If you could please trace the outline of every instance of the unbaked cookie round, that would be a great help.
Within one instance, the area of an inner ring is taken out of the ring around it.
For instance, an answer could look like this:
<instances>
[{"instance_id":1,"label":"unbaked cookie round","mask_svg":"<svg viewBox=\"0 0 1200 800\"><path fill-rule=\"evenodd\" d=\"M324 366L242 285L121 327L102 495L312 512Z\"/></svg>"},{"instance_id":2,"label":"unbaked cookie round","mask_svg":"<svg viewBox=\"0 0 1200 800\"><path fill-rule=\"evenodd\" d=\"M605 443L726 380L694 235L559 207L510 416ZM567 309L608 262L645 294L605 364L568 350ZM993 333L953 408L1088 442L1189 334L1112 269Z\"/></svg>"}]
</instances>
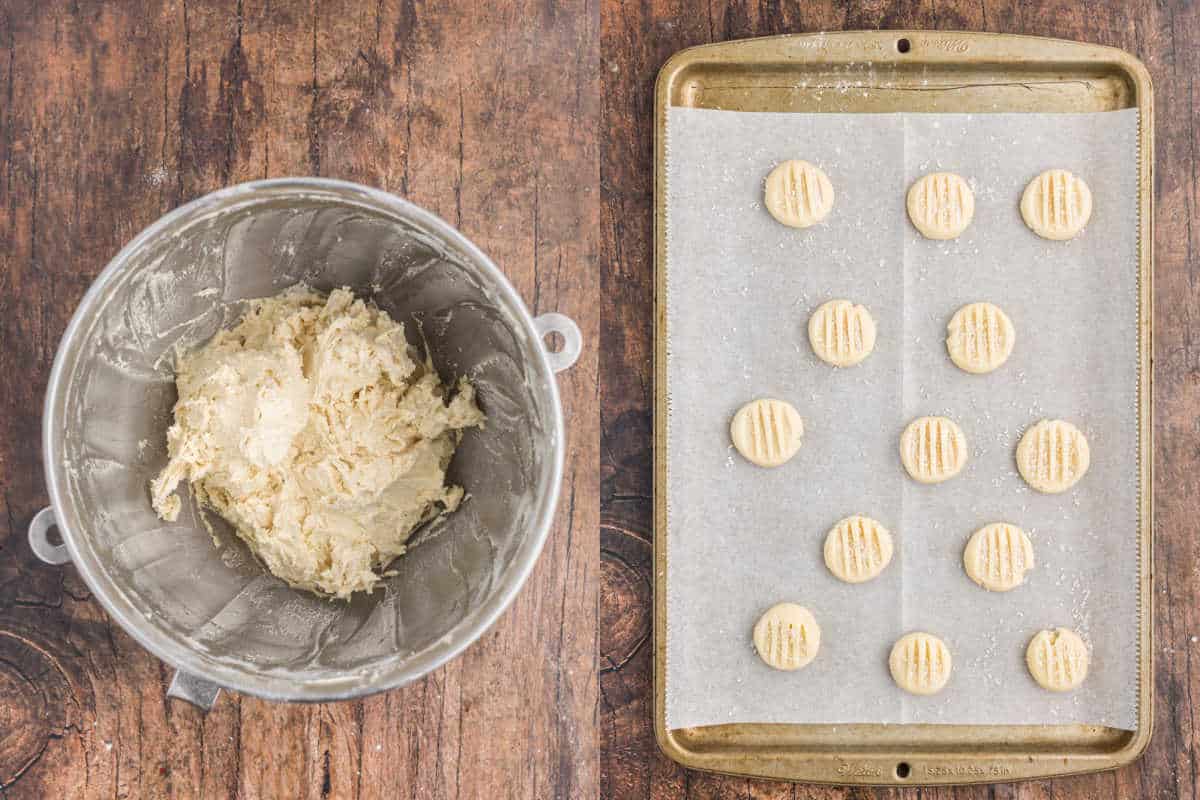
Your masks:
<instances>
[{"instance_id":1,"label":"unbaked cookie round","mask_svg":"<svg viewBox=\"0 0 1200 800\"><path fill-rule=\"evenodd\" d=\"M773 169L766 179L764 203L770 214L779 222L790 227L806 228L824 220L831 211L834 200L834 190L828 177L821 169L804 160L789 160L781 163Z\"/></svg>"},{"instance_id":2,"label":"unbaked cookie round","mask_svg":"<svg viewBox=\"0 0 1200 800\"><path fill-rule=\"evenodd\" d=\"M902 433L900 444L901 460L909 475L915 480L922 483L939 483L954 477L961 471L968 459L968 450L965 435L956 423L945 417L921 417L911 422Z\"/></svg>"},{"instance_id":3,"label":"unbaked cookie round","mask_svg":"<svg viewBox=\"0 0 1200 800\"><path fill-rule=\"evenodd\" d=\"M732 420L730 430L732 442L741 455L756 465L764 467L774 467L782 465L792 458L801 446L804 429L803 421L796 409L786 401L765 398L755 400L741 407Z\"/></svg>"},{"instance_id":4,"label":"unbaked cookie round","mask_svg":"<svg viewBox=\"0 0 1200 800\"><path fill-rule=\"evenodd\" d=\"M882 524L872 518L860 515L854 515L841 520L828 532L824 545L824 558L826 566L834 576L848 583L859 583L868 581L878 576L890 562L894 548L891 534Z\"/></svg>"},{"instance_id":5,"label":"unbaked cookie round","mask_svg":"<svg viewBox=\"0 0 1200 800\"><path fill-rule=\"evenodd\" d=\"M969 373L980 374L991 372L1003 364L1010 357L1015 341L1015 330L1009 318L999 307L987 302L976 302L965 305L956 312L947 327L946 347L952 362L961 369Z\"/></svg>"},{"instance_id":6,"label":"unbaked cookie round","mask_svg":"<svg viewBox=\"0 0 1200 800\"><path fill-rule=\"evenodd\" d=\"M1072 239L1080 233L1088 223L1092 210L1092 195L1089 187L1082 179L1063 169L1051 169L1042 173L1031 181L1024 190L1020 204L1021 214L1028 227L1041 237L1053 240L1063 240Z\"/></svg>"},{"instance_id":7,"label":"unbaked cookie round","mask_svg":"<svg viewBox=\"0 0 1200 800\"><path fill-rule=\"evenodd\" d=\"M1076 484L1087 471L1090 464L1090 449L1086 438L1078 428L1069 422L1058 420L1041 420L1026 431L1019 442L1016 453L1018 470L1026 482L1037 491L1050 494L1066 491Z\"/></svg>"},{"instance_id":8,"label":"unbaked cookie round","mask_svg":"<svg viewBox=\"0 0 1200 800\"><path fill-rule=\"evenodd\" d=\"M1070 691L1078 687L1086 677L1089 664L1088 648L1080 636L1074 631L1063 628L1052 630L1042 630L1034 636L1027 647L1026 662L1031 675L1040 686L1051 691L1061 692Z\"/></svg>"},{"instance_id":9,"label":"unbaked cookie round","mask_svg":"<svg viewBox=\"0 0 1200 800\"><path fill-rule=\"evenodd\" d=\"M753 644L758 654L767 665L775 669L789 671L805 667L818 653L820 642L820 628L810 611L802 606L785 601L772 607L760 617L753 630Z\"/></svg>"},{"instance_id":10,"label":"unbaked cookie round","mask_svg":"<svg viewBox=\"0 0 1200 800\"><path fill-rule=\"evenodd\" d=\"M828 301L817 308L810 318L808 325L809 340L815 354L823 361L837 367L846 367L858 364L872 352L876 339L876 329L874 321L867 309L848 300L839 299Z\"/></svg>"},{"instance_id":11,"label":"unbaked cookie round","mask_svg":"<svg viewBox=\"0 0 1200 800\"><path fill-rule=\"evenodd\" d=\"M967 182L957 174L945 172L927 174L914 182L907 193L907 211L912 223L924 237L937 240L953 239L960 235L972 221L974 210L973 192Z\"/></svg>"},{"instance_id":12,"label":"unbaked cookie round","mask_svg":"<svg viewBox=\"0 0 1200 800\"><path fill-rule=\"evenodd\" d=\"M911 693L921 695L932 695L942 690L949 680L952 669L952 658L949 650L942 640L928 633L914 632L904 636L894 644L889 657L889 668L896 685Z\"/></svg>"},{"instance_id":13,"label":"unbaked cookie round","mask_svg":"<svg viewBox=\"0 0 1200 800\"><path fill-rule=\"evenodd\" d=\"M963 557L965 571L972 580L989 591L1006 592L1018 586L1024 581L1025 573L1034 567L1034 556L1031 542L1027 534L1019 527L1006 523L992 523L976 531L969 540L964 550Z\"/></svg>"}]
</instances>

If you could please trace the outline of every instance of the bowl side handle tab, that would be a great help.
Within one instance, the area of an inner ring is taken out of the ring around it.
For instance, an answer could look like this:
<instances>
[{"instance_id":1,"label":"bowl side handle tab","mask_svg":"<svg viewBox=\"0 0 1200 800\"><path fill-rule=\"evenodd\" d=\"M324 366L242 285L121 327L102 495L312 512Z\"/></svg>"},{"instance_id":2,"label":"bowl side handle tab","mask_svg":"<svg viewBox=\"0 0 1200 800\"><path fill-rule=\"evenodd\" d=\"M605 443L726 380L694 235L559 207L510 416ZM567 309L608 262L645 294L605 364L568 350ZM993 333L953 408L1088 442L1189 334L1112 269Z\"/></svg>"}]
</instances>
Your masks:
<instances>
[{"instance_id":1,"label":"bowl side handle tab","mask_svg":"<svg viewBox=\"0 0 1200 800\"><path fill-rule=\"evenodd\" d=\"M551 369L556 373L564 371L576 363L582 351L582 337L579 327L571 318L559 313L547 313L533 319L533 325L538 335ZM557 334L562 337L562 347L553 351L545 339L551 334Z\"/></svg>"},{"instance_id":2,"label":"bowl side handle tab","mask_svg":"<svg viewBox=\"0 0 1200 800\"><path fill-rule=\"evenodd\" d=\"M72 561L66 544L60 541L57 545L49 540L49 532L57 526L57 521L53 507L46 507L36 514L30 524L28 531L28 538L33 553L43 562L50 565L62 565Z\"/></svg>"}]
</instances>

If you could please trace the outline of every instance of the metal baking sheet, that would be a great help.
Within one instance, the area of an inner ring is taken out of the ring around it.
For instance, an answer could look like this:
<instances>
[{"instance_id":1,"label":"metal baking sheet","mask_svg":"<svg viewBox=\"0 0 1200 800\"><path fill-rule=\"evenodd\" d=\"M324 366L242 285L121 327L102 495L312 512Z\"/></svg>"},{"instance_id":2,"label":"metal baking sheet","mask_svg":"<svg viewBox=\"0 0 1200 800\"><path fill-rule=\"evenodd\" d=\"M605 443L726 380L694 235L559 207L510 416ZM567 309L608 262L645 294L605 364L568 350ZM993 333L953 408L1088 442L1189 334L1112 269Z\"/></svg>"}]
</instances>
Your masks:
<instances>
[{"instance_id":1,"label":"metal baking sheet","mask_svg":"<svg viewBox=\"0 0 1200 800\"><path fill-rule=\"evenodd\" d=\"M900 703L871 710L860 703L845 718L832 720L856 725L761 725L764 720L829 719L829 716L806 716L801 708L754 709L753 705L727 701L732 693L713 686L714 705L721 708L697 708L694 703L681 708L677 702L669 716L685 724L713 723L728 714L736 724L667 729L668 709L664 698L664 664L669 656L665 649L668 623L665 584L670 570L665 549L666 460L671 441L665 438L665 396L671 393L671 375L663 352L667 321L664 317L668 298L665 296L665 283L659 282L659 395L656 435L658 436L656 550L660 562L656 587L657 646L657 727L661 741L669 754L690 765L750 774L771 774L795 779L845 781L845 782L961 782L966 780L997 780L1021 776L1055 774L1080 769L1100 769L1131 759L1141 747L1134 747L1149 729L1148 646L1140 649L1140 655L1127 660L1122 671L1114 664L1115 654L1109 652L1109 684L1103 687L1107 699L1114 695L1129 702L1101 703L1095 696L1081 704L1077 696L1072 706L1069 701L1050 704L1042 715L1031 711L1028 718L980 713L978 705L966 710L945 699L940 704L923 704L915 712ZM867 125L870 120L862 117L861 124L854 126L853 112L866 111L940 111L948 114L958 111L952 101L957 96L963 108L979 117L941 117L947 122L960 119L965 127L973 125L980 130L970 132L987 136L1004 133L1003 119L990 112L1117 111L1119 108L1139 117L1130 129L1129 160L1136 171L1126 174L1131 195L1148 202L1148 192L1139 190L1149 165L1140 161L1134 140L1147 135L1149 109L1132 102L1136 97L1137 68L1113 66L1105 73L1103 63L1089 63L1078 52L1083 49L1097 51L1111 61L1129 58L1110 49L1018 37L964 35L947 40L942 34L835 34L821 37L788 37L701 48L678 56L665 69L659 83L660 136L668 113L679 117L714 107L732 110L839 111L844 113L819 117L812 124L827 128L847 124L846 141L875 131L884 138L878 145L885 150L889 140L901 147L905 141L935 141L938 137L936 117L895 117L893 124L902 125L901 119L912 119L911 125L920 130L892 132L882 117L879 125ZM1144 245L1149 225L1142 224L1139 229L1142 240L1130 245L1140 256L1141 282L1130 285L1128 296L1114 300L1128 320L1119 338L1128 347L1128 358L1139 362L1148 343L1148 303L1139 303L1139 288L1144 292L1149 284L1148 253ZM1149 403L1149 384L1128 387L1128 419L1120 421L1128 428L1128 443L1120 448L1136 463L1138 446L1149 442L1149 427L1140 422ZM1101 721L1112 727L1085 724L1047 724L1031 730L1029 725L876 725L878 721L1054 722L1056 717L1078 723L1079 720ZM915 284L905 294L903 274L880 263L880 282L875 287L886 296L907 296L910 300L928 294L916 292ZM1086 80L1055 72L1055 65L1030 58L1026 51L1036 43L1043 49L1068 51L1057 56L1086 75ZM1143 611L1139 618L1122 626L1136 652L1138 642L1149 633L1148 596L1136 590ZM920 554L912 552L912 546L920 541L914 532L914 540L904 540L901 532L901 567L888 577L898 581L914 564L920 564ZM938 68L919 57L925 49L936 55L975 53L984 59L972 62L969 58L943 65L947 74L938 74ZM663 154L661 137L659 151L659 275L661 282L664 260L662 251L664 197L662 192ZM920 335L905 329L918 315L923 321L926 309L915 307L915 300L892 323L893 330L905 330L905 335ZM970 753L972 763L958 764L938 754L938 749L955 742L955 759L964 758L963 741L980 743L980 749ZM1126 527L1137 527L1146 517L1137 512L1146 510L1150 498L1131 495ZM901 380L893 394L903 397L904 407L921 404L918 401L930 402L919 395L924 387L909 386ZM889 752L886 744L898 729L909 732L909 754ZM1010 94L1014 78L1026 82L1022 91L1037 97L1030 103L1031 97L1024 101L1033 108L1012 108L1018 96ZM972 656L980 674L988 646L982 639L964 646L966 654L984 648ZM1135 566L1138 553L1148 547L1148 525L1142 524L1140 541L1130 543L1130 559ZM1131 477L1131 492L1137 492L1139 468L1148 474L1148 458L1139 463L1122 465ZM742 335L735 331L739 318L747 316L736 313L744 304L726 302L733 312L729 331L720 331L722 337ZM1011 76L998 71L997 62L1007 53L1020 62ZM1149 218L1148 207L1139 207L1127 222L1121 222L1132 233L1139 217L1145 223ZM840 753L830 748L848 729L854 729L854 737L846 741L855 744ZM900 613L885 621L906 627L938 627L920 624ZM1059 95L1066 91L1073 98L1054 106L1042 94ZM1003 733L1005 746L999 753L984 743ZM1003 683L1006 671L1019 671L1020 665L1005 664L999 677L990 673L985 676ZM908 53L901 54L896 48L890 58L883 47L895 47L901 39L908 42ZM749 147L750 129L740 133L730 131L727 139L738 139ZM969 412L970 422L981 422L973 418L991 411L976 403ZM1093 104L1088 106L1085 95L1074 97L1089 85L1094 86ZM906 506L910 511L920 507L925 495L912 497ZM989 186L976 186L982 212ZM730 289L708 275L714 293ZM780 57L780 49L786 55L798 56L808 67ZM1140 562L1142 576L1131 575L1131 582L1148 573L1148 560ZM960 551L963 537L946 534ZM993 449L1011 454L1011 441ZM990 79L996 90L991 100L985 89ZM828 286L834 294L846 294L846 287ZM1057 748L1058 761L1041 759ZM905 242L897 241L894 251L898 259ZM713 668L714 675L726 674L728 666ZM808 132L817 143L823 139L817 130ZM940 559L961 571L954 558ZM751 369L763 374L763 365L746 364ZM981 759L990 765L982 773L977 771ZM938 585L957 576L938 576ZM684 373L675 372L675 380L682 385ZM1061 414L1057 409L1045 409L1047 416ZM722 57L729 61L727 70L720 69ZM696 279L703 282L705 273L701 266ZM680 293L670 299L689 303ZM904 152L897 153L895 161L903 164ZM1110 427L1101 438L1112 438L1113 430ZM1121 87L1121 69L1125 70L1125 88ZM1149 480L1143 480L1144 494L1149 492ZM886 308L886 302L878 301L872 307ZM1061 581L1064 573L1046 576ZM686 624L685 615L677 612L676 618ZM1148 381L1149 369L1142 370L1143 380ZM722 49L715 59L708 51ZM810 306L824 298L810 297ZM886 382L890 376L881 374L875 377ZM695 283L690 281L688 291L694 294ZM888 591L885 585L873 587L877 591ZM1136 383L1136 367L1129 377ZM892 438L888 439L888 450L894 449ZM730 595L736 598L741 593L732 589ZM812 309L799 309L802 317ZM736 632L726 631L727 636L736 638ZM777 387L764 386L767 394ZM947 143L958 138L947 134ZM986 228L980 230L981 237L988 235ZM937 339L936 325L930 338ZM917 94L917 102L905 99ZM771 280L763 281L771 292ZM912 517L926 519L925 512ZM772 748L768 756L761 747ZM981 74L970 73L971 65ZM1082 760L1071 764L1071 756ZM1021 500L1027 509L1029 498ZM886 419L884 427L896 420ZM789 744L782 752L777 746ZM887 354L877 354L882 362ZM745 724L745 718L758 722ZM912 176L901 176L902 183ZM916 274L906 278L915 282ZM744 53L754 50L749 59ZM901 481L897 490L905 490ZM908 546L908 558L902 556ZM803 305L804 296L796 298ZM851 380L865 380L863 375ZM755 323L746 318L747 326Z\"/></svg>"}]
</instances>

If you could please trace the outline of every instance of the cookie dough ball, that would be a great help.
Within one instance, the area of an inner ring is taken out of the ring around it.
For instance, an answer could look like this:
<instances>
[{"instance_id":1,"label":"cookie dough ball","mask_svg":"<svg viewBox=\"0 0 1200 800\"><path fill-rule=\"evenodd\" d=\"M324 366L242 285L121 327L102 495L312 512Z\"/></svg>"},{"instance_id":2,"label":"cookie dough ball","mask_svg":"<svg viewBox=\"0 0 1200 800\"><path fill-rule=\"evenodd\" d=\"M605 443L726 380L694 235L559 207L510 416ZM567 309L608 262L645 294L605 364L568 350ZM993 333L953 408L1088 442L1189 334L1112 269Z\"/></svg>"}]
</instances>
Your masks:
<instances>
[{"instance_id":1,"label":"cookie dough ball","mask_svg":"<svg viewBox=\"0 0 1200 800\"><path fill-rule=\"evenodd\" d=\"M904 690L917 695L931 695L940 692L948 682L952 671L952 661L949 649L941 639L928 633L914 632L904 636L894 644L889 657L889 669L896 684Z\"/></svg>"},{"instance_id":2,"label":"cookie dough ball","mask_svg":"<svg viewBox=\"0 0 1200 800\"><path fill-rule=\"evenodd\" d=\"M165 519L174 520L181 509L176 486L188 482L193 496L230 523L237 534L270 572L294 588L343 599L377 588L389 563L408 550L408 539L423 523L458 508L464 497L464 488L447 484L445 472L464 429L485 424L471 385L463 377L454 391L427 362L414 361L403 326L383 310L339 288L325 297L299 284L273 297L250 301L238 325L220 331L203 346L177 356L174 420L166 434L170 459L150 485L153 508Z\"/></svg>"},{"instance_id":3,"label":"cookie dough ball","mask_svg":"<svg viewBox=\"0 0 1200 800\"><path fill-rule=\"evenodd\" d=\"M734 416L730 429L732 442L740 454L754 464L764 467L777 467L791 459L800 448L804 431L803 421L796 409L785 401L765 398L755 400L743 406Z\"/></svg>"},{"instance_id":4,"label":"cookie dough ball","mask_svg":"<svg viewBox=\"0 0 1200 800\"><path fill-rule=\"evenodd\" d=\"M1018 527L1007 523L992 523L976 531L969 540L964 551L963 560L966 573L973 581L989 591L1007 592L1023 583L1026 572L1034 567L1034 555L1031 541L1026 533Z\"/></svg>"},{"instance_id":5,"label":"cookie dough ball","mask_svg":"<svg viewBox=\"0 0 1200 800\"><path fill-rule=\"evenodd\" d=\"M1019 473L1032 488L1043 493L1060 493L1072 488L1084 475L1090 466L1090 449L1086 438L1078 428L1069 422L1058 420L1042 420L1028 429L1022 437L1017 447L1016 458Z\"/></svg>"},{"instance_id":6,"label":"cookie dough ball","mask_svg":"<svg viewBox=\"0 0 1200 800\"><path fill-rule=\"evenodd\" d=\"M876 329L874 321L867 309L848 300L840 299L829 301L818 307L809 320L808 327L809 340L815 354L826 363L838 367L853 366L863 361L872 352L876 339Z\"/></svg>"},{"instance_id":7,"label":"cookie dough ball","mask_svg":"<svg viewBox=\"0 0 1200 800\"><path fill-rule=\"evenodd\" d=\"M802 668L814 659L820 647L820 628L809 610L797 604L787 602L776 605L763 614L753 629L753 644L758 654L767 665L777 670L790 671Z\"/></svg>"},{"instance_id":8,"label":"cookie dough ball","mask_svg":"<svg viewBox=\"0 0 1200 800\"><path fill-rule=\"evenodd\" d=\"M1034 636L1027 647L1026 662L1031 675L1040 686L1050 691L1063 692L1074 690L1086 679L1089 663L1089 654L1086 644L1076 632L1063 628L1052 630L1042 630Z\"/></svg>"},{"instance_id":9,"label":"cookie dough ball","mask_svg":"<svg viewBox=\"0 0 1200 800\"><path fill-rule=\"evenodd\" d=\"M975 207L973 193L967 182L959 175L947 172L939 172L926 175L919 179L910 187L907 197L907 212L912 223L926 239L943 240L956 238L966 229L972 220Z\"/></svg>"},{"instance_id":10,"label":"cookie dough ball","mask_svg":"<svg viewBox=\"0 0 1200 800\"><path fill-rule=\"evenodd\" d=\"M878 576L890 562L894 548L891 533L880 523L870 517L855 515L841 520L828 532L824 545L824 558L826 566L834 576L847 583L859 583L868 581Z\"/></svg>"},{"instance_id":11,"label":"cookie dough ball","mask_svg":"<svg viewBox=\"0 0 1200 800\"><path fill-rule=\"evenodd\" d=\"M815 165L803 160L788 160L778 165L766 178L764 204L771 215L780 223L795 228L807 228L825 219L831 211L834 200L834 191L828 176Z\"/></svg>"},{"instance_id":12,"label":"cookie dough ball","mask_svg":"<svg viewBox=\"0 0 1200 800\"><path fill-rule=\"evenodd\" d=\"M955 313L947 327L946 347L952 362L962 370L975 374L989 373L1004 364L1011 354L1015 341L1015 331L1010 319L999 307L987 302L975 302L964 306Z\"/></svg>"},{"instance_id":13,"label":"cookie dough ball","mask_svg":"<svg viewBox=\"0 0 1200 800\"><path fill-rule=\"evenodd\" d=\"M1029 228L1043 238L1054 240L1068 240L1077 236L1088 223L1092 210L1092 195L1089 187L1082 179L1063 169L1051 169L1040 174L1029 183L1022 194L1020 208L1023 219Z\"/></svg>"},{"instance_id":14,"label":"cookie dough ball","mask_svg":"<svg viewBox=\"0 0 1200 800\"><path fill-rule=\"evenodd\" d=\"M954 477L961 471L968 459L968 449L964 433L956 423L945 417L921 417L911 422L902 433L900 444L901 460L908 474L916 481L928 484L939 483Z\"/></svg>"}]
</instances>

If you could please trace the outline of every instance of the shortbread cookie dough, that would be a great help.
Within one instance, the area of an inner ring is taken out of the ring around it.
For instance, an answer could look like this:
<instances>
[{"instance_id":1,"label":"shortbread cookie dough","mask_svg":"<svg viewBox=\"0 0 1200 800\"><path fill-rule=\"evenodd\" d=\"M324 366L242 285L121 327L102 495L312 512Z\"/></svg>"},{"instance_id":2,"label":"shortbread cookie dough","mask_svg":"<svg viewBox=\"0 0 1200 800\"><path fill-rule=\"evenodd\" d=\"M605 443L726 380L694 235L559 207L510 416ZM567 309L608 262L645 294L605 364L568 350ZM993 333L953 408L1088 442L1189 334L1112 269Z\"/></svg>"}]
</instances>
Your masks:
<instances>
[{"instance_id":1,"label":"shortbread cookie dough","mask_svg":"<svg viewBox=\"0 0 1200 800\"><path fill-rule=\"evenodd\" d=\"M965 435L956 423L946 417L921 417L911 422L902 433L900 444L901 460L909 475L916 481L929 484L938 483L954 477L961 471L969 458Z\"/></svg>"},{"instance_id":2,"label":"shortbread cookie dough","mask_svg":"<svg viewBox=\"0 0 1200 800\"><path fill-rule=\"evenodd\" d=\"M1026 482L1037 491L1045 493L1061 493L1071 488L1084 476L1090 464L1090 449L1086 438L1078 428L1069 422L1058 420L1041 420L1024 433L1017 447L1016 456L1018 470Z\"/></svg>"},{"instance_id":3,"label":"shortbread cookie dough","mask_svg":"<svg viewBox=\"0 0 1200 800\"><path fill-rule=\"evenodd\" d=\"M927 174L913 183L907 195L907 212L913 224L922 235L928 239L943 240L956 238L966 229L972 220L975 208L973 193L967 182L957 174L945 172Z\"/></svg>"},{"instance_id":4,"label":"shortbread cookie dough","mask_svg":"<svg viewBox=\"0 0 1200 800\"><path fill-rule=\"evenodd\" d=\"M801 446L804 430L803 421L796 409L786 401L764 398L747 403L734 416L730 428L732 442L740 454L754 464L764 467L776 467L785 463L794 456Z\"/></svg>"},{"instance_id":5,"label":"shortbread cookie dough","mask_svg":"<svg viewBox=\"0 0 1200 800\"><path fill-rule=\"evenodd\" d=\"M896 684L904 690L917 695L931 695L940 692L948 682L952 669L952 661L950 651L942 640L928 633L914 632L904 636L895 643L889 656L889 669Z\"/></svg>"},{"instance_id":6,"label":"shortbread cookie dough","mask_svg":"<svg viewBox=\"0 0 1200 800\"><path fill-rule=\"evenodd\" d=\"M989 373L1004 364L1011 354L1015 341L1015 331L1010 319L999 307L987 302L975 302L964 306L955 313L947 327L946 347L952 362L962 370L975 374Z\"/></svg>"},{"instance_id":7,"label":"shortbread cookie dough","mask_svg":"<svg viewBox=\"0 0 1200 800\"><path fill-rule=\"evenodd\" d=\"M273 298L253 301L242 320L197 350L178 356L176 368L178 399L167 435L169 462L151 485L153 506L162 519L176 520L182 504L174 489L186 480L198 501L224 517L272 573L298 588L341 598L373 588L380 579L379 570L405 551L405 544L415 527L460 505L463 489L445 484L445 471L464 428L482 425L485 418L475 404L473 387L463 378L452 396L428 362L416 361L399 323L342 288L325 297L299 286Z\"/></svg>"},{"instance_id":8,"label":"shortbread cookie dough","mask_svg":"<svg viewBox=\"0 0 1200 800\"><path fill-rule=\"evenodd\" d=\"M1028 227L1041 237L1053 240L1067 240L1076 237L1088 223L1092 210L1092 197L1089 186L1082 179L1063 169L1051 169L1042 173L1031 181L1024 190L1020 204L1021 214Z\"/></svg>"},{"instance_id":9,"label":"shortbread cookie dough","mask_svg":"<svg viewBox=\"0 0 1200 800\"><path fill-rule=\"evenodd\" d=\"M866 516L856 515L841 520L828 532L824 545L824 558L826 566L834 576L848 583L859 583L868 581L878 576L890 562L893 555L893 540L888 530L878 521Z\"/></svg>"},{"instance_id":10,"label":"shortbread cookie dough","mask_svg":"<svg viewBox=\"0 0 1200 800\"><path fill-rule=\"evenodd\" d=\"M817 308L810 318L808 328L810 343L815 354L826 363L839 367L849 367L859 363L872 353L876 339L876 327L872 317L866 308L843 299L829 300Z\"/></svg>"},{"instance_id":11,"label":"shortbread cookie dough","mask_svg":"<svg viewBox=\"0 0 1200 800\"><path fill-rule=\"evenodd\" d=\"M778 165L766 178L764 203L770 214L779 222L790 227L807 228L825 219L831 211L834 200L834 190L828 177L821 169L804 160L788 160Z\"/></svg>"},{"instance_id":12,"label":"shortbread cookie dough","mask_svg":"<svg viewBox=\"0 0 1200 800\"><path fill-rule=\"evenodd\" d=\"M1060 628L1053 631L1044 629L1034 636L1027 647L1026 662L1031 675L1038 684L1048 690L1058 692L1070 691L1082 684L1087 674L1089 663L1088 648L1080 636L1072 630Z\"/></svg>"},{"instance_id":13,"label":"shortbread cookie dough","mask_svg":"<svg viewBox=\"0 0 1200 800\"><path fill-rule=\"evenodd\" d=\"M963 554L964 567L967 574L973 581L989 591L1007 592L1023 583L1026 572L1034 567L1034 555L1031 541L1025 531L1016 526L1006 523L992 523L976 531L969 540Z\"/></svg>"},{"instance_id":14,"label":"shortbread cookie dough","mask_svg":"<svg viewBox=\"0 0 1200 800\"><path fill-rule=\"evenodd\" d=\"M816 657L820 644L820 628L809 610L797 604L785 602L774 606L761 616L753 629L753 644L758 654L767 665L778 670L791 671L804 667Z\"/></svg>"}]
</instances>

